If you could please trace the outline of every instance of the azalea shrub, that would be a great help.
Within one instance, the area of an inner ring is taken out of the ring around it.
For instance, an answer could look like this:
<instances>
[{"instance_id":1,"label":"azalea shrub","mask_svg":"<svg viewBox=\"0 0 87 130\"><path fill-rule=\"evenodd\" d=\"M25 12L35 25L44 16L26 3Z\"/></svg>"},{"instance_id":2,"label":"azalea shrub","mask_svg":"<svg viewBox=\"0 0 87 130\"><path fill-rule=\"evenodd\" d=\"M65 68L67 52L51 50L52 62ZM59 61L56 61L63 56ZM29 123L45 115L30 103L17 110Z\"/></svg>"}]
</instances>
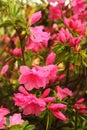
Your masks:
<instances>
[{"instance_id":1,"label":"azalea shrub","mask_svg":"<svg viewBox=\"0 0 87 130\"><path fill-rule=\"evenodd\" d=\"M87 67L87 4L86 0L68 0L70 1L62 0L48 0L46 1L42 0L39 4L34 2L35 3L30 4L31 2L27 0L26 1L20 0L0 0L0 129L3 130L66 130L87 130Z\"/></svg>"}]
</instances>

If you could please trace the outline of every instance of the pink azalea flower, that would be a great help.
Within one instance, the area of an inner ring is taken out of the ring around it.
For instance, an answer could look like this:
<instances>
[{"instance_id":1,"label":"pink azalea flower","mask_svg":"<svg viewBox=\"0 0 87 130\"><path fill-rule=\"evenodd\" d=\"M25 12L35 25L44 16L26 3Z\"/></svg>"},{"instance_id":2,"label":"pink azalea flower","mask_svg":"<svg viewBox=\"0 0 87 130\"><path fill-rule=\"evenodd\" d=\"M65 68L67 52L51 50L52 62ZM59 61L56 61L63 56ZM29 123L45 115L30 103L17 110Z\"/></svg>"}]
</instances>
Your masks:
<instances>
[{"instance_id":1,"label":"pink azalea flower","mask_svg":"<svg viewBox=\"0 0 87 130\"><path fill-rule=\"evenodd\" d=\"M55 104L52 104L48 106L48 108L52 113L55 117L61 120L66 121L66 117L65 116L61 111L61 110L66 109L66 105L59 103Z\"/></svg>"},{"instance_id":2,"label":"pink azalea flower","mask_svg":"<svg viewBox=\"0 0 87 130\"><path fill-rule=\"evenodd\" d=\"M74 105L74 109L76 110L81 114L87 114L87 109L86 105L83 104L85 99L83 98L79 99Z\"/></svg>"},{"instance_id":3,"label":"pink azalea flower","mask_svg":"<svg viewBox=\"0 0 87 130\"><path fill-rule=\"evenodd\" d=\"M47 83L51 83L55 81L57 78L58 67L55 65L49 65L47 66L42 67L38 66L35 66L34 69L36 69L40 75L45 75L43 76L47 78L46 79Z\"/></svg>"},{"instance_id":4,"label":"pink azalea flower","mask_svg":"<svg viewBox=\"0 0 87 130\"><path fill-rule=\"evenodd\" d=\"M76 51L77 51L79 46L82 39L81 35L80 37L71 37L69 41L69 44L72 48L73 46Z\"/></svg>"},{"instance_id":5,"label":"pink azalea flower","mask_svg":"<svg viewBox=\"0 0 87 130\"><path fill-rule=\"evenodd\" d=\"M4 116L8 114L9 114L9 110L6 108L0 107L0 113L4 115Z\"/></svg>"},{"instance_id":6,"label":"pink azalea flower","mask_svg":"<svg viewBox=\"0 0 87 130\"><path fill-rule=\"evenodd\" d=\"M9 117L10 123L9 127L10 126L11 126L19 124L23 124L24 120L21 119L21 114L19 114L15 113L15 114Z\"/></svg>"},{"instance_id":7,"label":"pink azalea flower","mask_svg":"<svg viewBox=\"0 0 87 130\"><path fill-rule=\"evenodd\" d=\"M1 113L0 116L0 128L1 130L5 128L6 120L6 119Z\"/></svg>"},{"instance_id":8,"label":"pink azalea flower","mask_svg":"<svg viewBox=\"0 0 87 130\"><path fill-rule=\"evenodd\" d=\"M87 5L86 3L85 5L85 0L72 0L71 2L72 8L74 13L76 14L80 13L86 9Z\"/></svg>"},{"instance_id":9,"label":"pink azalea flower","mask_svg":"<svg viewBox=\"0 0 87 130\"><path fill-rule=\"evenodd\" d=\"M27 50L32 50L33 52L37 52L47 47L48 45L48 41L50 38L50 33L43 31L44 30L44 26L36 26L34 27L30 27L30 31L31 31L30 37L27 44L26 49Z\"/></svg>"},{"instance_id":10,"label":"pink azalea flower","mask_svg":"<svg viewBox=\"0 0 87 130\"><path fill-rule=\"evenodd\" d=\"M48 88L42 93L41 98L47 103L55 101L55 97L48 96L50 93L50 88Z\"/></svg>"},{"instance_id":11,"label":"pink azalea flower","mask_svg":"<svg viewBox=\"0 0 87 130\"><path fill-rule=\"evenodd\" d=\"M50 37L50 33L45 32L43 31L44 27L45 26L37 26L33 27L30 27L31 34L30 35L30 39L35 42L38 42L36 43L41 42L48 41Z\"/></svg>"},{"instance_id":12,"label":"pink azalea flower","mask_svg":"<svg viewBox=\"0 0 87 130\"><path fill-rule=\"evenodd\" d=\"M33 96L30 96L29 100L25 108L24 109L23 113L24 115L35 114L37 116L39 116L41 112L45 110L46 109L45 106L46 105L44 101L44 100L36 98L36 97L32 95Z\"/></svg>"},{"instance_id":13,"label":"pink azalea flower","mask_svg":"<svg viewBox=\"0 0 87 130\"><path fill-rule=\"evenodd\" d=\"M3 129L5 127L6 121L6 117L5 117L8 113L9 115L9 110L6 108L1 107L0 110L0 129Z\"/></svg>"},{"instance_id":14,"label":"pink azalea flower","mask_svg":"<svg viewBox=\"0 0 87 130\"><path fill-rule=\"evenodd\" d=\"M6 73L8 69L9 65L8 66L7 64L3 66L0 73L2 75Z\"/></svg>"},{"instance_id":15,"label":"pink azalea flower","mask_svg":"<svg viewBox=\"0 0 87 130\"><path fill-rule=\"evenodd\" d=\"M85 23L82 23L81 20L80 20L76 18L71 19L69 20L66 18L64 18L64 22L66 26L72 28L74 32L75 30L78 34L83 35L85 34Z\"/></svg>"},{"instance_id":16,"label":"pink azalea flower","mask_svg":"<svg viewBox=\"0 0 87 130\"><path fill-rule=\"evenodd\" d=\"M50 88L48 88L42 93L41 98L44 98L48 96L50 92Z\"/></svg>"},{"instance_id":17,"label":"pink azalea flower","mask_svg":"<svg viewBox=\"0 0 87 130\"><path fill-rule=\"evenodd\" d=\"M67 97L68 96L72 96L73 95L71 90L70 90L67 88L62 89L60 86L57 86L56 89L58 98L62 99L61 100Z\"/></svg>"},{"instance_id":18,"label":"pink azalea flower","mask_svg":"<svg viewBox=\"0 0 87 130\"><path fill-rule=\"evenodd\" d=\"M30 25L31 25L35 23L40 20L42 16L41 11L37 11L39 12L34 12L36 13L32 14L32 17L31 15L29 19Z\"/></svg>"},{"instance_id":19,"label":"pink azalea flower","mask_svg":"<svg viewBox=\"0 0 87 130\"><path fill-rule=\"evenodd\" d=\"M20 48L16 48L12 50L10 50L10 54L13 56L21 57L22 55L22 50Z\"/></svg>"},{"instance_id":20,"label":"pink azalea flower","mask_svg":"<svg viewBox=\"0 0 87 130\"><path fill-rule=\"evenodd\" d=\"M46 61L46 65L49 65L54 63L56 56L57 55L53 52L52 52L47 56Z\"/></svg>"},{"instance_id":21,"label":"pink azalea flower","mask_svg":"<svg viewBox=\"0 0 87 130\"><path fill-rule=\"evenodd\" d=\"M86 100L84 98L80 98L77 102L79 104L84 102Z\"/></svg>"},{"instance_id":22,"label":"pink azalea flower","mask_svg":"<svg viewBox=\"0 0 87 130\"><path fill-rule=\"evenodd\" d=\"M60 19L62 15L61 11L58 4L56 6L50 5L49 12L49 19L53 21Z\"/></svg>"},{"instance_id":23,"label":"pink azalea flower","mask_svg":"<svg viewBox=\"0 0 87 130\"><path fill-rule=\"evenodd\" d=\"M62 41L60 42L65 43L70 39L71 35L68 29L65 30L64 28L60 28L62 29L60 30L58 35L57 40Z\"/></svg>"},{"instance_id":24,"label":"pink azalea flower","mask_svg":"<svg viewBox=\"0 0 87 130\"><path fill-rule=\"evenodd\" d=\"M34 114L38 116L41 112L45 110L46 108L45 109L46 104L43 99L39 98L38 98L34 95L30 94L26 94L27 92L25 94L26 89L25 91L22 87L21 89L22 93L20 93L14 94L14 98L13 98L15 102L15 106L16 105L22 108L23 108L23 114L25 115Z\"/></svg>"},{"instance_id":25,"label":"pink azalea flower","mask_svg":"<svg viewBox=\"0 0 87 130\"><path fill-rule=\"evenodd\" d=\"M58 81L60 81L66 77L66 74L61 74L63 75L58 76Z\"/></svg>"},{"instance_id":26,"label":"pink azalea flower","mask_svg":"<svg viewBox=\"0 0 87 130\"><path fill-rule=\"evenodd\" d=\"M49 66L39 67L41 66L36 66L31 69L30 69L26 66L21 66L20 69L21 74L18 81L19 81L20 84L24 84L26 89L28 90L32 90L34 88L38 89L42 87L45 88L46 87L46 83L47 84L50 82L54 82L56 80L57 76L57 70L58 72L57 67L56 65L47 65Z\"/></svg>"},{"instance_id":27,"label":"pink azalea flower","mask_svg":"<svg viewBox=\"0 0 87 130\"><path fill-rule=\"evenodd\" d=\"M47 47L48 43L49 42L35 42L30 39L29 38L26 48L26 50L32 50L33 52L37 52Z\"/></svg>"},{"instance_id":28,"label":"pink azalea flower","mask_svg":"<svg viewBox=\"0 0 87 130\"><path fill-rule=\"evenodd\" d=\"M38 88L42 87L44 88L46 85L46 77L45 76L40 74L37 70L33 69L30 69L26 66L21 66L20 68L21 76L20 76L18 81L19 81L20 84L24 84L26 89L28 90L32 90L33 88L40 89Z\"/></svg>"}]
</instances>

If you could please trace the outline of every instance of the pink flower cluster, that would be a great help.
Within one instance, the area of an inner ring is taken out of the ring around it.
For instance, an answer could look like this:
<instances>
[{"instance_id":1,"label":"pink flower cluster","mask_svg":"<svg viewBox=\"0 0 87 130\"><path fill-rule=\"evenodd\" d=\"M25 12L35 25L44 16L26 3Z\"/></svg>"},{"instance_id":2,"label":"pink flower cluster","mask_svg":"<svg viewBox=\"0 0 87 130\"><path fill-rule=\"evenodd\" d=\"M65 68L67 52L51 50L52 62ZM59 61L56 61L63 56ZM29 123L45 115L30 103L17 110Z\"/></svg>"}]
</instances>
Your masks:
<instances>
[{"instance_id":1,"label":"pink flower cluster","mask_svg":"<svg viewBox=\"0 0 87 130\"><path fill-rule=\"evenodd\" d=\"M7 125L6 119L6 115L10 113L10 111L6 108L1 107L0 110L0 128L1 130L7 128L5 127L10 127L14 125L21 124L23 124L24 120L21 119L21 114L18 114L16 113L11 116L9 116L9 125Z\"/></svg>"},{"instance_id":2,"label":"pink flower cluster","mask_svg":"<svg viewBox=\"0 0 87 130\"><path fill-rule=\"evenodd\" d=\"M38 52L39 50L43 50L42 49L47 47L49 38L50 38L50 33L44 31L44 26L38 26L32 27L32 25L38 21L38 19L39 21L42 16L41 11L40 11L35 13L30 17L29 22L30 20L30 25L31 25L29 29L30 29L30 35L26 48L26 50L32 50L34 52Z\"/></svg>"},{"instance_id":3,"label":"pink flower cluster","mask_svg":"<svg viewBox=\"0 0 87 130\"><path fill-rule=\"evenodd\" d=\"M3 129L5 127L6 121L6 117L5 117L8 113L9 115L9 110L5 108L1 107L0 108L0 129Z\"/></svg>"},{"instance_id":4,"label":"pink flower cluster","mask_svg":"<svg viewBox=\"0 0 87 130\"><path fill-rule=\"evenodd\" d=\"M85 100L86 99L82 98L78 100L74 105L74 109L80 113L81 114L87 114L87 106L84 104L83 104Z\"/></svg>"},{"instance_id":5,"label":"pink flower cluster","mask_svg":"<svg viewBox=\"0 0 87 130\"><path fill-rule=\"evenodd\" d=\"M49 111L50 110L55 117L64 121L66 120L66 119L65 115L61 112L61 110L66 109L67 106L61 103L51 103L55 101L55 98L54 97L50 97L48 96L50 92L50 89L49 88L45 90L40 98L38 98L34 95L29 93L21 86L19 89L19 90L21 93L14 94L14 98L13 98L15 102L15 106L16 105L22 108L23 110L23 114L25 115L36 114L34 115L39 116L41 112L45 111L46 109L46 105Z\"/></svg>"}]
</instances>

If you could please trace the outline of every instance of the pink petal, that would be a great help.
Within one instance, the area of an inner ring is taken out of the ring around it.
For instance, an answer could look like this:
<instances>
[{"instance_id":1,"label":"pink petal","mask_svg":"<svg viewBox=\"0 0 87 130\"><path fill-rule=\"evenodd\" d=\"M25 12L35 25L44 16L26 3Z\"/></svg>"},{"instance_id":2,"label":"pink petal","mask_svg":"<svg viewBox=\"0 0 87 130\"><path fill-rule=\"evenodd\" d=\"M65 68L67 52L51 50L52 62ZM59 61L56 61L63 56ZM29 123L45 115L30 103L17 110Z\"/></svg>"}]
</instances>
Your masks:
<instances>
[{"instance_id":1,"label":"pink petal","mask_svg":"<svg viewBox=\"0 0 87 130\"><path fill-rule=\"evenodd\" d=\"M62 112L58 111L59 112L54 111L52 112L55 117L64 121L66 121L66 117L65 116Z\"/></svg>"}]
</instances>

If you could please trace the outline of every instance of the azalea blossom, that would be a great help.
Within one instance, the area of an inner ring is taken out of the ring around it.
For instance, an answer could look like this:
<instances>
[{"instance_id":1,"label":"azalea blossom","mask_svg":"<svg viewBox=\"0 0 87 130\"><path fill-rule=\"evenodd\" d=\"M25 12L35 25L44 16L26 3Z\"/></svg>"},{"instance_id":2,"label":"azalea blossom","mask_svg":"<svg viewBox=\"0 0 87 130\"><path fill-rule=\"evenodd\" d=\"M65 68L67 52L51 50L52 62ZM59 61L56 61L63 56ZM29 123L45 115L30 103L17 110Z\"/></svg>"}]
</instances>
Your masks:
<instances>
[{"instance_id":1,"label":"azalea blossom","mask_svg":"<svg viewBox=\"0 0 87 130\"><path fill-rule=\"evenodd\" d=\"M67 106L65 104L57 103L55 104L50 104L48 107L48 108L52 113L55 117L61 120L66 121L67 117L66 119L66 116L60 111L66 109Z\"/></svg>"},{"instance_id":2,"label":"azalea blossom","mask_svg":"<svg viewBox=\"0 0 87 130\"><path fill-rule=\"evenodd\" d=\"M29 20L30 24L31 25L32 25L41 19L42 16L41 11L37 11L39 12L36 12L30 16Z\"/></svg>"},{"instance_id":3,"label":"azalea blossom","mask_svg":"<svg viewBox=\"0 0 87 130\"><path fill-rule=\"evenodd\" d=\"M50 33L48 33L44 31L43 32L44 26L36 26L34 27L30 27L31 34L30 35L30 39L35 42L41 42L48 41L50 37Z\"/></svg>"},{"instance_id":4,"label":"azalea blossom","mask_svg":"<svg viewBox=\"0 0 87 130\"><path fill-rule=\"evenodd\" d=\"M9 115L9 110L6 108L0 107L0 129L3 130L1 129L5 128L6 121L6 117L5 117L8 113Z\"/></svg>"},{"instance_id":5,"label":"azalea blossom","mask_svg":"<svg viewBox=\"0 0 87 130\"><path fill-rule=\"evenodd\" d=\"M74 50L78 51L79 46L82 39L81 35L80 37L71 37L69 41L69 45L74 48Z\"/></svg>"},{"instance_id":6,"label":"azalea blossom","mask_svg":"<svg viewBox=\"0 0 87 130\"><path fill-rule=\"evenodd\" d=\"M30 33L31 31L30 35L26 48L26 50L32 50L33 52L37 52L47 47L48 45L48 41L50 38L50 33L44 31L44 26L36 26L34 27L30 27Z\"/></svg>"},{"instance_id":7,"label":"azalea blossom","mask_svg":"<svg viewBox=\"0 0 87 130\"><path fill-rule=\"evenodd\" d=\"M86 5L85 0L72 0L71 2L72 8L74 13L79 14L87 8L87 3Z\"/></svg>"},{"instance_id":8,"label":"azalea blossom","mask_svg":"<svg viewBox=\"0 0 87 130\"><path fill-rule=\"evenodd\" d=\"M26 115L35 114L36 116L40 115L40 113L46 109L46 107L45 109L46 104L43 99L39 98L38 99L35 95L27 93L25 89L23 88L21 88L21 93L14 94L14 97L13 98L15 102L15 105L20 107L23 108L23 114Z\"/></svg>"},{"instance_id":9,"label":"azalea blossom","mask_svg":"<svg viewBox=\"0 0 87 130\"><path fill-rule=\"evenodd\" d=\"M50 88L48 88L42 93L41 98L47 103L49 103L55 101L55 97L49 96L48 96L50 93Z\"/></svg>"},{"instance_id":10,"label":"azalea blossom","mask_svg":"<svg viewBox=\"0 0 87 130\"><path fill-rule=\"evenodd\" d=\"M57 86L56 89L56 91L58 98L62 100L63 99L67 97L68 96L72 96L73 95L71 90L70 90L67 88L62 89L60 86Z\"/></svg>"},{"instance_id":11,"label":"azalea blossom","mask_svg":"<svg viewBox=\"0 0 87 130\"><path fill-rule=\"evenodd\" d=\"M81 21L81 20L76 17L74 19L74 17L71 19L70 20L65 17L64 20L64 22L66 26L71 28L71 30L72 28L74 32L75 30L78 34L83 35L85 34L85 23Z\"/></svg>"},{"instance_id":12,"label":"azalea blossom","mask_svg":"<svg viewBox=\"0 0 87 130\"><path fill-rule=\"evenodd\" d=\"M66 43L71 37L72 36L68 29L61 28L58 34L57 40L61 41L62 43Z\"/></svg>"},{"instance_id":13,"label":"azalea blossom","mask_svg":"<svg viewBox=\"0 0 87 130\"><path fill-rule=\"evenodd\" d=\"M22 56L22 50L20 48L16 48L12 50L10 50L10 55L20 57Z\"/></svg>"},{"instance_id":14,"label":"azalea blossom","mask_svg":"<svg viewBox=\"0 0 87 130\"><path fill-rule=\"evenodd\" d=\"M38 89L42 87L43 88L47 87L46 86L46 84L48 84L50 82L54 82L56 80L57 76L57 66L55 65L50 65L42 67L40 66L36 66L31 69L26 66L21 66L20 69L21 74L18 81L19 81L20 84L24 84L25 88L28 90L32 90L34 88Z\"/></svg>"},{"instance_id":15,"label":"azalea blossom","mask_svg":"<svg viewBox=\"0 0 87 130\"><path fill-rule=\"evenodd\" d=\"M49 65L45 66L42 67L40 66L35 66L34 69L37 70L40 75L44 75L45 78L46 76L46 80L47 84L50 83L54 82L57 78L58 67L55 65Z\"/></svg>"},{"instance_id":16,"label":"azalea blossom","mask_svg":"<svg viewBox=\"0 0 87 130\"><path fill-rule=\"evenodd\" d=\"M52 52L47 56L46 61L46 65L49 65L54 63L56 56L56 54Z\"/></svg>"},{"instance_id":17,"label":"azalea blossom","mask_svg":"<svg viewBox=\"0 0 87 130\"><path fill-rule=\"evenodd\" d=\"M62 16L62 14L58 4L54 6L52 5L50 5L49 12L49 19L53 21L60 19Z\"/></svg>"},{"instance_id":18,"label":"azalea blossom","mask_svg":"<svg viewBox=\"0 0 87 130\"><path fill-rule=\"evenodd\" d=\"M17 113L13 114L13 115L9 117L10 125L8 126L11 126L19 124L23 124L24 120L21 119L21 114L20 113L18 114Z\"/></svg>"},{"instance_id":19,"label":"azalea blossom","mask_svg":"<svg viewBox=\"0 0 87 130\"><path fill-rule=\"evenodd\" d=\"M40 74L37 70L33 69L30 69L26 66L21 66L20 69L21 74L18 81L19 81L20 84L24 84L26 89L28 90L32 90L33 88L40 89L38 88L42 87L44 88L46 85L46 77L43 76L45 75L40 75Z\"/></svg>"},{"instance_id":20,"label":"azalea blossom","mask_svg":"<svg viewBox=\"0 0 87 130\"><path fill-rule=\"evenodd\" d=\"M2 75L6 73L9 67L9 65L7 64L3 66L0 73Z\"/></svg>"},{"instance_id":21,"label":"azalea blossom","mask_svg":"<svg viewBox=\"0 0 87 130\"><path fill-rule=\"evenodd\" d=\"M82 98L78 100L77 101L74 105L74 109L80 113L81 114L87 114L87 107L84 103L85 99L83 98Z\"/></svg>"}]
</instances>

